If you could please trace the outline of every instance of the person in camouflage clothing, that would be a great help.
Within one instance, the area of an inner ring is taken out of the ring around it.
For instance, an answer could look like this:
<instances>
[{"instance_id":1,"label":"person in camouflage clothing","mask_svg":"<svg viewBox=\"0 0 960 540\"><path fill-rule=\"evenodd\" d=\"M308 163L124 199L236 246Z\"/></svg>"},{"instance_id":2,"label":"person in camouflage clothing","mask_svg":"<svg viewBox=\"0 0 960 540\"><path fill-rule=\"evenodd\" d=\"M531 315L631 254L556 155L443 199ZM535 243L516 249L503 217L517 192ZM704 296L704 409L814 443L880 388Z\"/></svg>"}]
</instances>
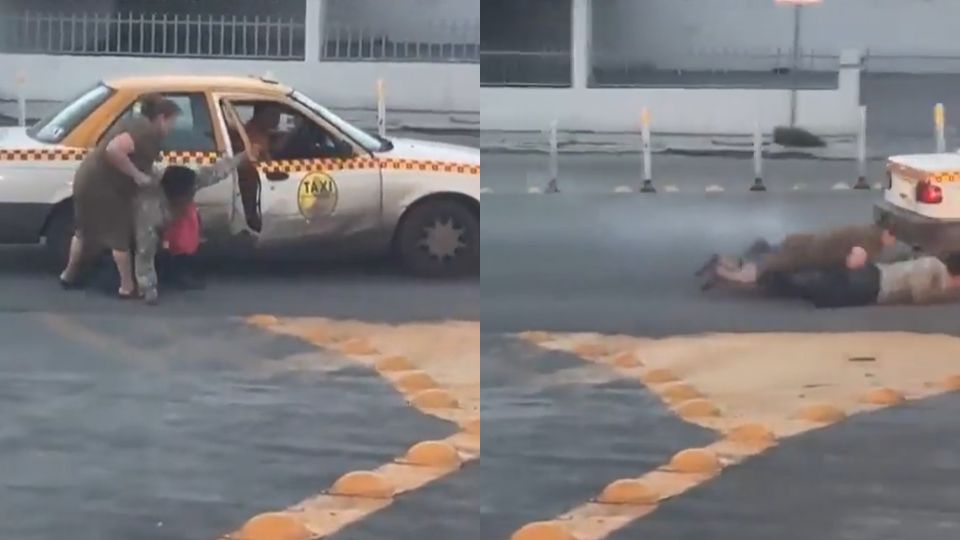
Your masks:
<instances>
[{"instance_id":1,"label":"person in camouflage clothing","mask_svg":"<svg viewBox=\"0 0 960 540\"><path fill-rule=\"evenodd\" d=\"M139 293L148 304L156 304L158 300L158 282L155 264L164 228L177 219L193 200L194 194L201 189L214 185L230 176L241 163L248 161L248 154L244 152L232 157L223 157L213 165L199 168L195 174L186 176L190 185L184 190L182 184L184 174L173 174L173 170L159 164L155 165L151 182L140 185L136 195L134 219L136 251L134 265L136 281ZM175 186L179 182L181 186Z\"/></svg>"}]
</instances>

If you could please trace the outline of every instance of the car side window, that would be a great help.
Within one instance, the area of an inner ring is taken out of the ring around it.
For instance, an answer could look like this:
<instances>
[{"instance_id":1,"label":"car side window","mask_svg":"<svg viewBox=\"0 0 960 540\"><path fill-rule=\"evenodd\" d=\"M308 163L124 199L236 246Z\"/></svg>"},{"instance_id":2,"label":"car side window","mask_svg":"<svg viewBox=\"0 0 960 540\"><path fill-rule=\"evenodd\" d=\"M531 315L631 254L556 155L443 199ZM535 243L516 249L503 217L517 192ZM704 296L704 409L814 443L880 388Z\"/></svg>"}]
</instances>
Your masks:
<instances>
[{"instance_id":1,"label":"car side window","mask_svg":"<svg viewBox=\"0 0 960 540\"><path fill-rule=\"evenodd\" d=\"M166 94L162 96L177 104L182 111L174 124L173 129L163 141L162 146L162 151L205 152L214 152L218 151L207 101L205 94L194 93L192 94ZM120 116L117 121L140 114L140 104L138 100Z\"/></svg>"},{"instance_id":2,"label":"car side window","mask_svg":"<svg viewBox=\"0 0 960 540\"><path fill-rule=\"evenodd\" d=\"M273 107L275 112L270 121L276 121L275 125L269 126L270 154L272 159L281 160L308 159L343 159L353 157L353 149L348 143L312 120L296 109L285 104L274 102L244 102L235 104L235 108L249 131L255 108L259 106Z\"/></svg>"}]
</instances>

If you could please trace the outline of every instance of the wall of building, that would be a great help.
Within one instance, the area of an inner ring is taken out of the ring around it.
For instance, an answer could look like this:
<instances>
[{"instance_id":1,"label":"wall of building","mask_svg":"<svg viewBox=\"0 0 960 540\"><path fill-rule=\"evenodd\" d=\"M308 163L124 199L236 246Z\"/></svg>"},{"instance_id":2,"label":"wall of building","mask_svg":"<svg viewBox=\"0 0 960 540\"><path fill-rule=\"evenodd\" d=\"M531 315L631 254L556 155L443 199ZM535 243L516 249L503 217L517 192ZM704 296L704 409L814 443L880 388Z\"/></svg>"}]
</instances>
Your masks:
<instances>
[{"instance_id":1,"label":"wall of building","mask_svg":"<svg viewBox=\"0 0 960 540\"><path fill-rule=\"evenodd\" d=\"M793 24L792 8L776 5L772 0L594 0L596 62L614 64L627 60L633 63L647 63L666 68L698 69L712 57L729 60L748 52L790 50L792 46ZM844 49L870 50L872 54L901 55L960 55L956 42L956 21L960 19L960 2L953 0L825 0L822 5L803 8L801 39L802 48L821 53L837 55ZM957 69L956 62L925 62L919 67L906 61L879 61L870 63L871 69L891 68L895 71L917 69L928 71Z\"/></svg>"},{"instance_id":2,"label":"wall of building","mask_svg":"<svg viewBox=\"0 0 960 540\"><path fill-rule=\"evenodd\" d=\"M605 88L601 89L531 88L506 88L486 87L479 90L483 130L536 131L546 129L555 119L563 130L609 132L637 132L640 127L641 110L645 107L651 111L653 131L663 133L686 134L751 134L757 121L766 133L778 126L789 125L791 106L791 91L782 89L662 88ZM838 90L800 90L797 99L797 125L821 135L848 135L856 132L860 99L860 72L855 66L841 69Z\"/></svg>"},{"instance_id":3,"label":"wall of building","mask_svg":"<svg viewBox=\"0 0 960 540\"><path fill-rule=\"evenodd\" d=\"M386 81L388 107L395 109L434 111L479 111L479 64L392 63L384 62L290 62L155 58L84 57L0 54L0 98L10 99L21 91L32 100L64 100L100 80L137 75L191 74L202 75L262 75L268 71L283 82L298 89L332 108L376 108L376 82L380 77ZM23 73L25 80L22 89L17 86L16 77ZM50 73L57 73L55 85L51 80Z\"/></svg>"}]
</instances>

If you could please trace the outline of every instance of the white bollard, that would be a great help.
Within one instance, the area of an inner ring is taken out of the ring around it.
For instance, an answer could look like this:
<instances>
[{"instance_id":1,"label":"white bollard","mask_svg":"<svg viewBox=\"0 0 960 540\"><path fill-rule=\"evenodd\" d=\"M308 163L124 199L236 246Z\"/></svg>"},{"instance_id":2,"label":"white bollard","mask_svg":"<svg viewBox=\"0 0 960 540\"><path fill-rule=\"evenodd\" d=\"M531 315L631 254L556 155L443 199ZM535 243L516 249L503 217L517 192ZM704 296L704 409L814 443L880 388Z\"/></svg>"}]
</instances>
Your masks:
<instances>
[{"instance_id":1,"label":"white bollard","mask_svg":"<svg viewBox=\"0 0 960 540\"><path fill-rule=\"evenodd\" d=\"M25 91L26 77L23 72L18 72L16 79L18 114L19 125L22 127L26 127L27 119L27 109Z\"/></svg>"},{"instance_id":2,"label":"white bollard","mask_svg":"<svg viewBox=\"0 0 960 540\"><path fill-rule=\"evenodd\" d=\"M859 109L859 116L857 146L858 177L853 189L871 189L867 181L867 147L866 143L867 135L867 106L861 105Z\"/></svg>"},{"instance_id":3,"label":"white bollard","mask_svg":"<svg viewBox=\"0 0 960 540\"><path fill-rule=\"evenodd\" d=\"M386 137L386 111L385 88L384 80L382 78L377 80L377 118L378 132L381 137Z\"/></svg>"},{"instance_id":4,"label":"white bollard","mask_svg":"<svg viewBox=\"0 0 960 540\"><path fill-rule=\"evenodd\" d=\"M936 149L937 153L946 153L945 124L945 111L944 106L941 102L935 105L934 114L935 131L936 143Z\"/></svg>"},{"instance_id":5,"label":"white bollard","mask_svg":"<svg viewBox=\"0 0 960 540\"><path fill-rule=\"evenodd\" d=\"M648 108L644 107L641 113L641 143L643 166L643 183L640 191L643 193L655 193L656 191L653 185L652 176L652 158L651 135L651 127L650 112Z\"/></svg>"},{"instance_id":6,"label":"white bollard","mask_svg":"<svg viewBox=\"0 0 960 540\"><path fill-rule=\"evenodd\" d=\"M762 134L759 120L754 121L753 144L754 181L750 189L753 192L765 192L766 188L763 183L763 145Z\"/></svg>"},{"instance_id":7,"label":"white bollard","mask_svg":"<svg viewBox=\"0 0 960 540\"><path fill-rule=\"evenodd\" d=\"M555 118L551 123L548 131L549 161L548 165L549 171L549 178L546 193L559 193L558 178L558 153L558 122Z\"/></svg>"}]
</instances>

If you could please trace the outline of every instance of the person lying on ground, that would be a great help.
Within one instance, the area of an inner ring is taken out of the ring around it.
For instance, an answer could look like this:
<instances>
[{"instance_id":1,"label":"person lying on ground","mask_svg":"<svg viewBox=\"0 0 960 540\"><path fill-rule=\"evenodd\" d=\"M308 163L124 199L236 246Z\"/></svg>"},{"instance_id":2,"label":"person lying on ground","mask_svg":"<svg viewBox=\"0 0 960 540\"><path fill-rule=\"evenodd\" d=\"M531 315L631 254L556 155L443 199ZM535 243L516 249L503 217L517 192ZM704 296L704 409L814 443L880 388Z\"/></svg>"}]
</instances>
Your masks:
<instances>
[{"instance_id":1,"label":"person lying on ground","mask_svg":"<svg viewBox=\"0 0 960 540\"><path fill-rule=\"evenodd\" d=\"M843 266L852 249L858 246L866 251L870 260L897 260L904 257L902 246L889 229L875 225L847 226L814 233L789 234L780 245L771 245L764 240L758 240L742 257L725 257L715 253L697 273L698 277L708 276L702 288L706 290L712 288L720 280L730 283L752 284L757 283L774 290L784 285L784 276L806 271L818 271Z\"/></svg>"},{"instance_id":2,"label":"person lying on ground","mask_svg":"<svg viewBox=\"0 0 960 540\"><path fill-rule=\"evenodd\" d=\"M178 236L175 241L190 245L183 246L188 256L194 254L193 244L199 245L199 220L194 202L195 193L199 190L213 185L227 178L242 163L248 160L248 154L244 152L232 157L223 157L212 166L202 167L195 173L190 169L178 167L164 169L156 168L152 177L156 179L138 190L134 216L136 253L134 266L138 292L148 304L156 304L158 300L158 285L155 264L163 232L171 224L184 237Z\"/></svg>"},{"instance_id":3,"label":"person lying on ground","mask_svg":"<svg viewBox=\"0 0 960 540\"><path fill-rule=\"evenodd\" d=\"M913 259L887 263L871 261L868 252L862 248L855 246L847 256L842 266L816 271L790 283L790 289L781 291L788 295L808 301L818 308L831 308L895 304L925 304L960 299L960 253L953 253L942 258L926 255Z\"/></svg>"}]
</instances>

